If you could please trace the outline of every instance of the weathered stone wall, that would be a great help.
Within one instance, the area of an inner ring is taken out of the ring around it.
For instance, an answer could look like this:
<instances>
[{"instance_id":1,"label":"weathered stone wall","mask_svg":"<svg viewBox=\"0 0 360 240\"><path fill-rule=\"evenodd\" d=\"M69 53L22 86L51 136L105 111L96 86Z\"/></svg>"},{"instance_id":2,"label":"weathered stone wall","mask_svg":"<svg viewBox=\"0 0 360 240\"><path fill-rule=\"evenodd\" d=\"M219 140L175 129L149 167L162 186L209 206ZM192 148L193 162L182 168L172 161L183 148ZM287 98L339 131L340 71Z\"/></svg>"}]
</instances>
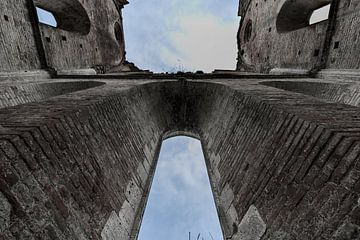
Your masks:
<instances>
[{"instance_id":1,"label":"weathered stone wall","mask_svg":"<svg viewBox=\"0 0 360 240\"><path fill-rule=\"evenodd\" d=\"M39 69L41 66L33 31L29 9L29 0L23 0L14 1L10 0L2 0L0 4L0 71L13 71Z\"/></svg>"},{"instance_id":2,"label":"weathered stone wall","mask_svg":"<svg viewBox=\"0 0 360 240\"><path fill-rule=\"evenodd\" d=\"M334 83L307 81L309 82L297 82L275 81L264 82L264 85L270 86L285 90L304 94L333 102L337 102L359 107L360 105L360 92L359 85L355 84L344 83L340 83L334 84Z\"/></svg>"},{"instance_id":3,"label":"weathered stone wall","mask_svg":"<svg viewBox=\"0 0 360 240\"><path fill-rule=\"evenodd\" d=\"M8 85L2 84L0 87L0 108L14 106L30 102L36 102L50 98L56 96L74 92L86 89L103 85L104 83L100 82L90 81L80 81L76 82L65 82L41 83L19 84L12 84Z\"/></svg>"},{"instance_id":4,"label":"weathered stone wall","mask_svg":"<svg viewBox=\"0 0 360 240\"><path fill-rule=\"evenodd\" d=\"M240 16L244 16L249 5L251 1L252 0L241 0L243 1L239 1L238 15Z\"/></svg>"},{"instance_id":5,"label":"weathered stone wall","mask_svg":"<svg viewBox=\"0 0 360 240\"><path fill-rule=\"evenodd\" d=\"M136 239L153 174L160 145L163 138L179 133L197 136L201 139L222 226L226 239L351 239L358 236L359 224L358 204L360 175L357 170L360 158L359 121L355 116L358 111L357 107L324 101L320 99L259 84L256 79L245 80L181 81L106 80L106 85L49 99L45 101L25 104L0 110L1 126L0 142L1 152L1 189L0 202L4 207L2 236L8 239L29 239L40 236L44 239ZM293 82L297 89L301 89L299 80L286 80L286 84Z\"/></svg>"},{"instance_id":6,"label":"weathered stone wall","mask_svg":"<svg viewBox=\"0 0 360 240\"><path fill-rule=\"evenodd\" d=\"M135 105L145 112L147 107L152 107L143 99L134 97L134 92L126 91L119 95L113 95L114 87L106 88L104 86L79 93L61 96L44 102L26 104L1 110L1 175L1 191L5 198L4 202L6 206L11 205L11 214L4 213L5 224L0 236L6 239L102 239L128 239L143 195L150 166L156 157L160 135L156 126L151 125L152 117L138 119ZM127 238L107 238L116 228L107 231L108 217L120 214L122 220L119 232Z\"/></svg>"},{"instance_id":7,"label":"weathered stone wall","mask_svg":"<svg viewBox=\"0 0 360 240\"><path fill-rule=\"evenodd\" d=\"M82 33L75 30L64 30L60 28L54 28L40 23L40 28L42 36L42 40L46 53L47 62L49 66L57 70L64 70L90 68L96 65L113 66L118 65L124 61L125 55L124 37L121 29L121 36L117 38L115 34L115 24L118 23L122 28L122 18L113 0L99 1L83 1L73 0L78 1L81 6L75 5L73 7L75 12L79 11L82 6L87 13L90 23L90 27L89 32ZM58 17L59 21L63 18L67 18L66 12L62 11L69 11L66 7L58 9L54 7L60 4L51 1L52 7L48 10L56 9L56 12L61 12ZM39 2L38 6L49 6L40 3L45 1L36 0L35 3ZM74 25L83 25L87 23L74 21Z\"/></svg>"},{"instance_id":8,"label":"weathered stone wall","mask_svg":"<svg viewBox=\"0 0 360 240\"><path fill-rule=\"evenodd\" d=\"M327 22L323 22L315 25L288 32L279 33L277 29L277 17L280 10L286 0L280 0L276 1L251 1L247 10L242 17L243 18L239 36L240 47L239 51L241 60L243 61L243 67L248 66L244 69L259 72L268 72L274 68L283 68L306 69L310 70L320 64L322 47L327 28ZM251 36L246 41L246 27L250 20L252 23Z\"/></svg>"},{"instance_id":9,"label":"weathered stone wall","mask_svg":"<svg viewBox=\"0 0 360 240\"><path fill-rule=\"evenodd\" d=\"M214 168L212 176L218 179L218 189L220 196L218 205L225 218L222 222L227 227L226 236L238 240L242 236L240 220L244 217L251 205L256 206L266 226L266 231L260 239L357 239L360 217L357 213L359 193L357 187L359 176L355 174L360 152L357 129L358 122L352 116L358 108L339 104L322 102L317 99L270 88L238 84L239 91L234 93L233 101L228 101L218 116L219 121L209 121L203 141L208 156ZM264 227L260 224L259 229Z\"/></svg>"},{"instance_id":10,"label":"weathered stone wall","mask_svg":"<svg viewBox=\"0 0 360 240\"><path fill-rule=\"evenodd\" d=\"M360 2L352 0L353 1L348 0L344 1L339 1L339 6L335 28L334 34L332 38L328 60L326 67L332 69L360 69L360 61L359 57L360 51L360 37L359 33L360 23Z\"/></svg>"},{"instance_id":11,"label":"weathered stone wall","mask_svg":"<svg viewBox=\"0 0 360 240\"><path fill-rule=\"evenodd\" d=\"M104 1L89 1L67 0L56 1L46 0L25 0L17 1L5 0L0 2L0 55L1 57L0 72L11 72L41 69L70 70L91 68L97 66L108 68L119 65L125 61L125 46L122 25L121 8L125 2L121 1L108 0ZM53 13L59 25L56 29L47 25L38 23L35 9L35 5Z\"/></svg>"},{"instance_id":12,"label":"weathered stone wall","mask_svg":"<svg viewBox=\"0 0 360 240\"><path fill-rule=\"evenodd\" d=\"M253 0L251 1L241 1L239 13L243 19L239 31L238 39L239 45L239 57L238 70L254 71L259 72L268 72L272 69L300 69L307 71L317 71L324 68L337 69L359 69L360 63L358 58L360 41L358 35L358 30L360 26L359 1L319 0L310 1L306 0L300 0L292 1L288 0L268 1L261 1ZM308 26L308 20L313 10L331 2L333 6L330 11L329 20Z\"/></svg>"}]
</instances>

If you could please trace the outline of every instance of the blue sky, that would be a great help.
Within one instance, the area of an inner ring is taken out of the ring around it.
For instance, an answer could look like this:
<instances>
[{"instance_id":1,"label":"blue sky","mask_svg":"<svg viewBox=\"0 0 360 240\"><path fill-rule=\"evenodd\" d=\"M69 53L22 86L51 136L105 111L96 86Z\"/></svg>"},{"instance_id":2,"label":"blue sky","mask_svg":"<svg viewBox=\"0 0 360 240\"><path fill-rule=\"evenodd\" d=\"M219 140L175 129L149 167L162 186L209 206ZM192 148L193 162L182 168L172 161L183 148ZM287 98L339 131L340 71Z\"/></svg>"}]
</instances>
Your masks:
<instances>
[{"instance_id":1,"label":"blue sky","mask_svg":"<svg viewBox=\"0 0 360 240\"><path fill-rule=\"evenodd\" d=\"M214 201L212 194L200 141L192 138L184 137L175 137L164 141L162 145L157 167L150 192L149 197L140 231L138 240L188 240L188 235L191 231L191 240L196 240L199 233L201 234L200 240L212 240L210 232L214 240L219 240L223 239Z\"/></svg>"},{"instance_id":2,"label":"blue sky","mask_svg":"<svg viewBox=\"0 0 360 240\"><path fill-rule=\"evenodd\" d=\"M126 43L127 59L135 63L141 68L145 69L149 69L156 72L164 72L189 71L202 70L206 72L210 72L216 68L225 69L235 69L237 50L236 36L240 19L237 15L238 4L238 0L145 0L130 0L123 10L123 19Z\"/></svg>"},{"instance_id":3,"label":"blue sky","mask_svg":"<svg viewBox=\"0 0 360 240\"><path fill-rule=\"evenodd\" d=\"M39 20L39 22L44 23L51 26L56 27L57 25L57 23L55 17L51 13L47 11L37 7L37 12Z\"/></svg>"}]
</instances>

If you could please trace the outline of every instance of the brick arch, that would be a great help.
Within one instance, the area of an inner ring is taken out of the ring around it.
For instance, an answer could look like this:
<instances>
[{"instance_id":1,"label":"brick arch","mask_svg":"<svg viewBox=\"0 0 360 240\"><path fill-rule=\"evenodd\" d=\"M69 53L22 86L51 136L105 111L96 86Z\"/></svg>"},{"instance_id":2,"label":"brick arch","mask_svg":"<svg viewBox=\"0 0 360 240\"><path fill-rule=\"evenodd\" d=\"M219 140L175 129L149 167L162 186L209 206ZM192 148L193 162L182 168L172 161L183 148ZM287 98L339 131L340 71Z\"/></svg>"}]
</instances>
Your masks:
<instances>
[{"instance_id":1,"label":"brick arch","mask_svg":"<svg viewBox=\"0 0 360 240\"><path fill-rule=\"evenodd\" d=\"M279 33L284 33L296 30L304 27L309 26L309 20L313 11L326 5L331 3L331 0L286 0L281 6L281 8L277 16L276 23L276 28Z\"/></svg>"},{"instance_id":2,"label":"brick arch","mask_svg":"<svg viewBox=\"0 0 360 240\"><path fill-rule=\"evenodd\" d=\"M90 31L91 25L89 17L85 9L81 3L77 0L63 0L59 1L41 0L34 0L35 5L48 11L53 14L57 22L57 27L67 31L79 33L83 35L87 35Z\"/></svg>"},{"instance_id":3,"label":"brick arch","mask_svg":"<svg viewBox=\"0 0 360 240\"><path fill-rule=\"evenodd\" d=\"M117 239L135 239L140 225L143 211L163 138L180 132L197 133L201 140L219 215L225 238L234 240L245 239L311 239L319 236L330 239L358 229L358 185L359 177L356 167L359 163L359 120L353 116L359 110L355 107L321 101L315 98L258 84L258 80L237 80L170 81L138 80L101 80L108 83L100 88L93 88L74 94L60 96L42 102L21 105L0 110L1 125L0 132L0 180L1 200L7 208L5 227L20 221L24 227L23 231L42 236L46 235L53 239L71 239L86 238L110 240ZM16 239L16 228L6 228L3 235L8 239Z\"/></svg>"}]
</instances>

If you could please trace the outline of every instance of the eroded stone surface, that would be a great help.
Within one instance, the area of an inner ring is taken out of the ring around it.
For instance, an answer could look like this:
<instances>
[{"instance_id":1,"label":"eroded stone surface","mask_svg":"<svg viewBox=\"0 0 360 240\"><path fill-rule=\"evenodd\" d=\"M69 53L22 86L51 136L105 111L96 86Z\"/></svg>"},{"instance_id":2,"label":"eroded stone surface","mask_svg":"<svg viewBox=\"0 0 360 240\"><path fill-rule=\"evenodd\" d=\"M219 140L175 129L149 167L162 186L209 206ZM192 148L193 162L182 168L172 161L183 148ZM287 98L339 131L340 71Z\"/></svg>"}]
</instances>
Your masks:
<instances>
[{"instance_id":1,"label":"eroded stone surface","mask_svg":"<svg viewBox=\"0 0 360 240\"><path fill-rule=\"evenodd\" d=\"M10 221L11 205L2 193L0 191L0 233L4 231L9 227Z\"/></svg>"},{"instance_id":2,"label":"eroded stone surface","mask_svg":"<svg viewBox=\"0 0 360 240\"><path fill-rule=\"evenodd\" d=\"M238 233L232 238L235 240L258 240L262 237L266 230L266 225L257 209L254 205L251 205L248 210L247 212L241 221L238 227Z\"/></svg>"},{"instance_id":3,"label":"eroded stone surface","mask_svg":"<svg viewBox=\"0 0 360 240\"><path fill-rule=\"evenodd\" d=\"M104 228L101 233L101 236L103 240L111 240L128 239L129 236L125 228L125 226L122 226L122 224L121 220L118 216L114 210L113 212L111 212L110 216L105 225Z\"/></svg>"}]
</instances>

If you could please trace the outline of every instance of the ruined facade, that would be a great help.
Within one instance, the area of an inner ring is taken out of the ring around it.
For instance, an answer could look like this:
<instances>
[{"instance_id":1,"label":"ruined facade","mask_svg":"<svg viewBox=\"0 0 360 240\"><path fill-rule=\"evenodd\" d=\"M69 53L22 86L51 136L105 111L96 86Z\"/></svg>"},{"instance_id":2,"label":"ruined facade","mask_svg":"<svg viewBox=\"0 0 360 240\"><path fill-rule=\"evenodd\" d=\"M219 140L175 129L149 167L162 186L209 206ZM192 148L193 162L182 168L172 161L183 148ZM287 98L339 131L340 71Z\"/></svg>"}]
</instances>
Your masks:
<instances>
[{"instance_id":1,"label":"ruined facade","mask_svg":"<svg viewBox=\"0 0 360 240\"><path fill-rule=\"evenodd\" d=\"M125 59L121 12L126 0L86 0L1 0L0 7L0 239L136 239L155 168L161 143L164 139L178 135L188 135L201 140L217 208L225 238L234 240L253 239L335 239L360 239L360 117L359 50L360 0L244 0L240 2L239 56L238 71L209 74L153 74L141 72L122 72L130 69ZM309 27L308 18L313 10L331 2L330 19ZM35 6L51 11L59 22L55 29L38 23ZM287 11L294 12L296 19Z\"/></svg>"}]
</instances>

